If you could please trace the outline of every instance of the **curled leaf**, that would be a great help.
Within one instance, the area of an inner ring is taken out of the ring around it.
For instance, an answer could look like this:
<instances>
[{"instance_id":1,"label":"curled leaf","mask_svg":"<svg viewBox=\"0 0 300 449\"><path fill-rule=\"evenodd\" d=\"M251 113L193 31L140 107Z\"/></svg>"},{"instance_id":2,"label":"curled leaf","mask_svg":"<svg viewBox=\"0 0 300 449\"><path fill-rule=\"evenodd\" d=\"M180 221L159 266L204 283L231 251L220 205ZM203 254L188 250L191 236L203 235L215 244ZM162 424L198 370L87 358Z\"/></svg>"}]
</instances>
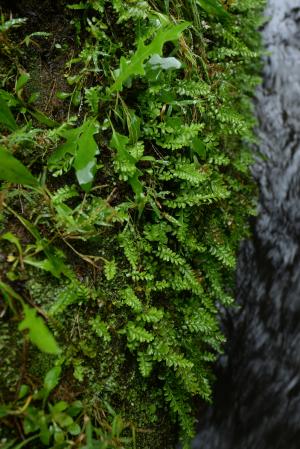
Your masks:
<instances>
[{"instance_id":1,"label":"curled leaf","mask_svg":"<svg viewBox=\"0 0 300 449\"><path fill-rule=\"evenodd\" d=\"M19 326L19 330L28 330L28 336L31 342L34 344L43 352L51 354L60 354L60 349L54 337L47 327L44 321L41 317L37 316L36 310L25 304L23 305L24 315L24 319L20 322Z\"/></svg>"},{"instance_id":2,"label":"curled leaf","mask_svg":"<svg viewBox=\"0 0 300 449\"><path fill-rule=\"evenodd\" d=\"M181 67L181 62L175 58L174 57L170 57L164 58L157 54L154 54L149 60L148 62L153 70L159 69L163 70L180 69Z\"/></svg>"}]
</instances>

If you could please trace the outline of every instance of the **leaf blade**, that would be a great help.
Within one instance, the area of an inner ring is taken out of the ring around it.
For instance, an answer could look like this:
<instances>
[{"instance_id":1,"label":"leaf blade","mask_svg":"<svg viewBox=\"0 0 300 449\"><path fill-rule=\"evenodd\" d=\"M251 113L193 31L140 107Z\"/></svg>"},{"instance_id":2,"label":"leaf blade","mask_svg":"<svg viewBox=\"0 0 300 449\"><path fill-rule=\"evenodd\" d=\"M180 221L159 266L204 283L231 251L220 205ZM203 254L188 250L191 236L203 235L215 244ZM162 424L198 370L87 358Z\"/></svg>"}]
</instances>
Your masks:
<instances>
[{"instance_id":1,"label":"leaf blade","mask_svg":"<svg viewBox=\"0 0 300 449\"><path fill-rule=\"evenodd\" d=\"M55 366L46 373L44 380L44 387L48 394L57 386L59 382L62 369L61 366Z\"/></svg>"},{"instance_id":2,"label":"leaf blade","mask_svg":"<svg viewBox=\"0 0 300 449\"><path fill-rule=\"evenodd\" d=\"M77 180L80 185L85 191L90 189L95 175L96 169L96 159L95 157L99 152L98 146L94 138L94 134L97 134L98 128L95 120L89 120L85 122L82 133L78 140L78 147L74 161L73 165L75 169Z\"/></svg>"},{"instance_id":3,"label":"leaf blade","mask_svg":"<svg viewBox=\"0 0 300 449\"><path fill-rule=\"evenodd\" d=\"M38 181L24 165L7 151L5 148L0 146L0 180L2 180L18 184L27 185L38 187L39 185Z\"/></svg>"},{"instance_id":4,"label":"leaf blade","mask_svg":"<svg viewBox=\"0 0 300 449\"><path fill-rule=\"evenodd\" d=\"M127 60L122 56L120 60L120 67L115 81L110 88L111 93L115 91L119 92L123 89L123 85L131 76L142 75L146 73L143 65L146 59L147 59L154 54L161 56L163 47L166 42L171 41L178 40L182 32L189 26L189 22L182 22L184 23L168 26L160 29L150 44L146 45L140 40L136 51L131 59Z\"/></svg>"},{"instance_id":5,"label":"leaf blade","mask_svg":"<svg viewBox=\"0 0 300 449\"><path fill-rule=\"evenodd\" d=\"M19 327L19 331L28 330L28 336L31 342L38 347L41 351L49 354L58 355L61 351L52 333L51 333L41 317L37 316L36 310L25 304L23 306L24 315L24 319L20 322Z\"/></svg>"},{"instance_id":6,"label":"leaf blade","mask_svg":"<svg viewBox=\"0 0 300 449\"><path fill-rule=\"evenodd\" d=\"M1 98L0 99L0 123L6 128L10 130L8 131L14 131L17 129L17 125L14 117L10 109L5 101Z\"/></svg>"}]
</instances>

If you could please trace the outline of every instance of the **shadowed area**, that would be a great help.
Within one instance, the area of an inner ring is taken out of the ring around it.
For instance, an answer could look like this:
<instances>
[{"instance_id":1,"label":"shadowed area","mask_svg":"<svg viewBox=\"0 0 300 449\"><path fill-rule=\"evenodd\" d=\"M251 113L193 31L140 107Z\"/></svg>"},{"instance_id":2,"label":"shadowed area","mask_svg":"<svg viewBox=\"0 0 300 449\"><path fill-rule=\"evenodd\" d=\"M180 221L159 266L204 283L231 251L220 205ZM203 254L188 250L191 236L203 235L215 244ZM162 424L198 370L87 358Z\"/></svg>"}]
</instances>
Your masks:
<instances>
[{"instance_id":1,"label":"shadowed area","mask_svg":"<svg viewBox=\"0 0 300 449\"><path fill-rule=\"evenodd\" d=\"M300 260L300 35L300 0L270 0L265 14L270 18L262 33L268 54L264 59L263 84L257 93L256 110L259 123L257 133L260 142L258 147L263 157L257 159L252 171L260 188L259 214L253 226L253 239L244 244L241 251L237 276L237 298L240 308L223 318L228 340L225 356L221 358L217 371L217 381L214 404L200 420L201 431L192 448L211 449L298 449L300 438Z\"/></svg>"}]
</instances>

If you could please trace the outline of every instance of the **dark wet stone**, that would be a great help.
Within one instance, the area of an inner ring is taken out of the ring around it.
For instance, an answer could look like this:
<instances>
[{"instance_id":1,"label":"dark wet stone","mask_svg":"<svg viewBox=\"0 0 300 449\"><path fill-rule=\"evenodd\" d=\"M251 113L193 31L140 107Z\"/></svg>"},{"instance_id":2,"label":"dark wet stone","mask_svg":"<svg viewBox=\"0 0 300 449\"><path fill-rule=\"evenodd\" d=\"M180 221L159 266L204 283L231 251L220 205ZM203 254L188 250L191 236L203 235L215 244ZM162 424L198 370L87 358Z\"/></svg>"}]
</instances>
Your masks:
<instances>
[{"instance_id":1,"label":"dark wet stone","mask_svg":"<svg viewBox=\"0 0 300 449\"><path fill-rule=\"evenodd\" d=\"M260 189L259 212L253 231L253 239L242 245L237 276L237 300L240 306L239 310L226 315L223 323L228 339L226 354L217 368L217 381L214 405L200 416L200 431L192 449L300 449L300 443L300 0L270 0L266 15L271 18L263 31L264 43L272 55L265 57L264 80L262 87L257 91L256 110L259 121L257 132L260 142L260 151L264 157L258 158L253 168L253 173Z\"/></svg>"}]
</instances>

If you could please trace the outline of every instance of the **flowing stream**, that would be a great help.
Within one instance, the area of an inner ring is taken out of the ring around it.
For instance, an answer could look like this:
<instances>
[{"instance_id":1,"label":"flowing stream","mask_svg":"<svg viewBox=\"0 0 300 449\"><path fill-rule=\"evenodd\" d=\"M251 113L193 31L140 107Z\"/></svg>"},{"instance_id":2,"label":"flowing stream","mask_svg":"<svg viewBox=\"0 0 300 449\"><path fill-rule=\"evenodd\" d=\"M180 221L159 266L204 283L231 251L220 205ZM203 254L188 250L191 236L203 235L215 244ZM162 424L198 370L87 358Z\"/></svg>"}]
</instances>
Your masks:
<instances>
[{"instance_id":1,"label":"flowing stream","mask_svg":"<svg viewBox=\"0 0 300 449\"><path fill-rule=\"evenodd\" d=\"M193 445L193 449L300 449L300 443L300 0L270 0L265 14L271 18L262 31L265 47L270 53L264 59L263 85L258 89L255 105L259 123L257 133L260 140L259 149L263 157L257 159L253 168L253 173L260 189L259 214L253 225L253 238L242 246L237 276L237 300L241 308L224 316L224 326L228 339L226 356L222 357L217 368L217 381L214 404L206 413L200 415L200 432Z\"/></svg>"}]
</instances>

